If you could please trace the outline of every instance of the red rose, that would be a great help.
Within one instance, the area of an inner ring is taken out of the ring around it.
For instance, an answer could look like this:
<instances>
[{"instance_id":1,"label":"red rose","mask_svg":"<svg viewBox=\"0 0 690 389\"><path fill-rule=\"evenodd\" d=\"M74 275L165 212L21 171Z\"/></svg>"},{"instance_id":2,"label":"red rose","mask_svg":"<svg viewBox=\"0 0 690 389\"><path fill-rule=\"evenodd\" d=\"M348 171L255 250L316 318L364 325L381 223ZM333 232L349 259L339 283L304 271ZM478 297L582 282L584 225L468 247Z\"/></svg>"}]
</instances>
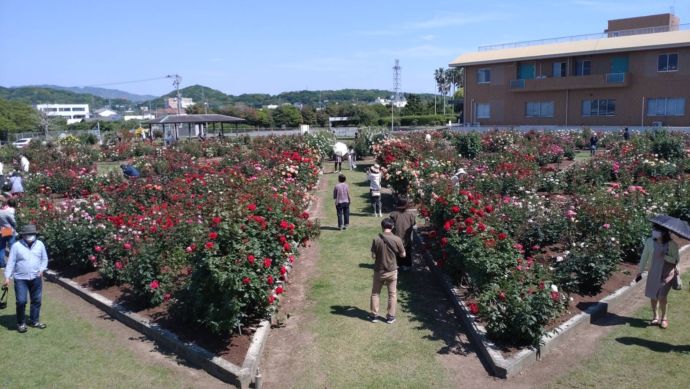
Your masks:
<instances>
[{"instance_id":1,"label":"red rose","mask_svg":"<svg viewBox=\"0 0 690 389\"><path fill-rule=\"evenodd\" d=\"M289 223L287 221L283 220L281 220L280 223L280 227L283 229L288 229L289 227Z\"/></svg>"},{"instance_id":2,"label":"red rose","mask_svg":"<svg viewBox=\"0 0 690 389\"><path fill-rule=\"evenodd\" d=\"M278 286L275 290L275 293L279 295L283 293L283 291L284 291L282 286Z\"/></svg>"},{"instance_id":3,"label":"red rose","mask_svg":"<svg viewBox=\"0 0 690 389\"><path fill-rule=\"evenodd\" d=\"M244 285L245 284L246 285L250 283L251 281L252 280L248 277L244 277L242 281Z\"/></svg>"},{"instance_id":4,"label":"red rose","mask_svg":"<svg viewBox=\"0 0 690 389\"><path fill-rule=\"evenodd\" d=\"M441 244L441 246L446 246L448 243L448 241L447 237L443 237L440 242Z\"/></svg>"},{"instance_id":5,"label":"red rose","mask_svg":"<svg viewBox=\"0 0 690 389\"><path fill-rule=\"evenodd\" d=\"M467 226L465 232L468 234L472 234L474 231L473 227L471 226Z\"/></svg>"},{"instance_id":6,"label":"red rose","mask_svg":"<svg viewBox=\"0 0 690 389\"><path fill-rule=\"evenodd\" d=\"M123 249L130 250L132 247L133 246L129 243L124 243L123 247L125 248Z\"/></svg>"},{"instance_id":7,"label":"red rose","mask_svg":"<svg viewBox=\"0 0 690 389\"><path fill-rule=\"evenodd\" d=\"M543 290L545 287L544 281L540 281L538 285L538 288L541 290Z\"/></svg>"},{"instance_id":8,"label":"red rose","mask_svg":"<svg viewBox=\"0 0 690 389\"><path fill-rule=\"evenodd\" d=\"M505 233L499 233L498 238L499 240L503 240L507 238L507 234Z\"/></svg>"},{"instance_id":9,"label":"red rose","mask_svg":"<svg viewBox=\"0 0 690 389\"><path fill-rule=\"evenodd\" d=\"M308 219L310 215L309 214L309 213L305 211L306 212L304 212L299 216L303 219Z\"/></svg>"},{"instance_id":10,"label":"red rose","mask_svg":"<svg viewBox=\"0 0 690 389\"><path fill-rule=\"evenodd\" d=\"M484 210L488 213L492 213L494 209L495 208L491 205L486 205L488 206L485 206Z\"/></svg>"},{"instance_id":11,"label":"red rose","mask_svg":"<svg viewBox=\"0 0 690 389\"><path fill-rule=\"evenodd\" d=\"M151 280L150 287L151 289L155 290L159 288L159 281L157 280L153 280L152 282Z\"/></svg>"},{"instance_id":12,"label":"red rose","mask_svg":"<svg viewBox=\"0 0 690 389\"><path fill-rule=\"evenodd\" d=\"M102 247L97 245L97 246L94 247L94 250L99 253L103 251L103 248Z\"/></svg>"},{"instance_id":13,"label":"red rose","mask_svg":"<svg viewBox=\"0 0 690 389\"><path fill-rule=\"evenodd\" d=\"M500 292L498 295L499 300L504 301L505 301L506 297L504 292Z\"/></svg>"},{"instance_id":14,"label":"red rose","mask_svg":"<svg viewBox=\"0 0 690 389\"><path fill-rule=\"evenodd\" d=\"M121 270L123 268L123 264L119 261L115 262L115 267L117 270Z\"/></svg>"},{"instance_id":15,"label":"red rose","mask_svg":"<svg viewBox=\"0 0 690 389\"><path fill-rule=\"evenodd\" d=\"M291 245L287 242L283 244L283 247L285 251L290 251L291 249Z\"/></svg>"},{"instance_id":16,"label":"red rose","mask_svg":"<svg viewBox=\"0 0 690 389\"><path fill-rule=\"evenodd\" d=\"M91 255L88 257L90 261L95 263L97 259L94 255Z\"/></svg>"},{"instance_id":17,"label":"red rose","mask_svg":"<svg viewBox=\"0 0 690 389\"><path fill-rule=\"evenodd\" d=\"M472 315L477 315L479 311L479 308L477 304L475 303L469 303L468 306L469 306L469 310Z\"/></svg>"},{"instance_id":18,"label":"red rose","mask_svg":"<svg viewBox=\"0 0 690 389\"><path fill-rule=\"evenodd\" d=\"M551 291L551 299L556 302L558 302L560 298L560 293L556 291Z\"/></svg>"},{"instance_id":19,"label":"red rose","mask_svg":"<svg viewBox=\"0 0 690 389\"><path fill-rule=\"evenodd\" d=\"M271 267L272 263L272 260L270 258L266 257L264 260L264 267L267 268Z\"/></svg>"},{"instance_id":20,"label":"red rose","mask_svg":"<svg viewBox=\"0 0 690 389\"><path fill-rule=\"evenodd\" d=\"M290 255L288 258L288 259L290 263L294 263L295 258L294 255Z\"/></svg>"},{"instance_id":21,"label":"red rose","mask_svg":"<svg viewBox=\"0 0 690 389\"><path fill-rule=\"evenodd\" d=\"M460 207L458 206L453 206L451 210L452 210L452 212L456 214L460 212Z\"/></svg>"},{"instance_id":22,"label":"red rose","mask_svg":"<svg viewBox=\"0 0 690 389\"><path fill-rule=\"evenodd\" d=\"M473 219L468 217L468 218L465 219L464 223L468 226L470 226L474 224L474 220Z\"/></svg>"},{"instance_id":23,"label":"red rose","mask_svg":"<svg viewBox=\"0 0 690 389\"><path fill-rule=\"evenodd\" d=\"M268 298L268 302L269 304L273 304L275 300L275 296L273 295L269 295Z\"/></svg>"},{"instance_id":24,"label":"red rose","mask_svg":"<svg viewBox=\"0 0 690 389\"><path fill-rule=\"evenodd\" d=\"M285 266L281 266L280 270L280 274L283 275L285 275L287 272L287 270Z\"/></svg>"},{"instance_id":25,"label":"red rose","mask_svg":"<svg viewBox=\"0 0 690 389\"><path fill-rule=\"evenodd\" d=\"M197 246L195 243L192 243L190 246L192 250L196 250Z\"/></svg>"},{"instance_id":26,"label":"red rose","mask_svg":"<svg viewBox=\"0 0 690 389\"><path fill-rule=\"evenodd\" d=\"M207 242L205 245L206 248L209 249L213 248L214 247L214 243L212 242Z\"/></svg>"},{"instance_id":27,"label":"red rose","mask_svg":"<svg viewBox=\"0 0 690 389\"><path fill-rule=\"evenodd\" d=\"M172 296L171 295L170 293L165 293L163 298L164 302L166 302L170 300Z\"/></svg>"},{"instance_id":28,"label":"red rose","mask_svg":"<svg viewBox=\"0 0 690 389\"><path fill-rule=\"evenodd\" d=\"M217 216L212 218L212 223L213 225L217 225L217 224L221 223L222 220L221 217L217 217Z\"/></svg>"},{"instance_id":29,"label":"red rose","mask_svg":"<svg viewBox=\"0 0 690 389\"><path fill-rule=\"evenodd\" d=\"M247 259L250 264L250 265L254 265L255 261L255 257L252 255L248 255Z\"/></svg>"},{"instance_id":30,"label":"red rose","mask_svg":"<svg viewBox=\"0 0 690 389\"><path fill-rule=\"evenodd\" d=\"M156 233L157 231L157 226L153 225L155 226L151 226L149 230L150 230L151 233Z\"/></svg>"},{"instance_id":31,"label":"red rose","mask_svg":"<svg viewBox=\"0 0 690 389\"><path fill-rule=\"evenodd\" d=\"M209 239L213 240L217 239L218 236L217 232L210 232L208 236L209 238Z\"/></svg>"},{"instance_id":32,"label":"red rose","mask_svg":"<svg viewBox=\"0 0 690 389\"><path fill-rule=\"evenodd\" d=\"M253 212L254 211L255 211L257 207L254 203L250 203L252 204L249 204L247 208L248 208L248 210Z\"/></svg>"},{"instance_id":33,"label":"red rose","mask_svg":"<svg viewBox=\"0 0 690 389\"><path fill-rule=\"evenodd\" d=\"M486 230L486 225L482 224L484 223L479 223L477 227L479 231L483 232L484 231Z\"/></svg>"},{"instance_id":34,"label":"red rose","mask_svg":"<svg viewBox=\"0 0 690 389\"><path fill-rule=\"evenodd\" d=\"M269 285L273 285L274 281L273 277L270 275L268 275L267 278L267 282Z\"/></svg>"}]
</instances>

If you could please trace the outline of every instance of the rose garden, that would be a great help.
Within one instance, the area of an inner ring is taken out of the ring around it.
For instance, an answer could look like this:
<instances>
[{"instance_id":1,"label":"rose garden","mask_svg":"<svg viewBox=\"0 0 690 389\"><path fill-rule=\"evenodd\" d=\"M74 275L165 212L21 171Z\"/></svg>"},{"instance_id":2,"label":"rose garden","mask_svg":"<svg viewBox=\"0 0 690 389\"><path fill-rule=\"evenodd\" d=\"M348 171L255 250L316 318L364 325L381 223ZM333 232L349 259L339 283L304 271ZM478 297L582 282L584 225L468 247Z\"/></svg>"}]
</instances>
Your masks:
<instances>
[{"instance_id":1,"label":"rose garden","mask_svg":"<svg viewBox=\"0 0 690 389\"><path fill-rule=\"evenodd\" d=\"M36 223L51 259L50 268L155 319L171 329L199 335L226 345L228 339L253 330L259 321L280 313L282 299L289 294L292 269L299 272L301 248L316 240L324 224L307 211L319 194L318 183L326 177L333 135L322 133L316 135L256 138L243 137L182 143L169 148L125 137L115 145L97 147L70 137L47 145L32 145L25 150L32 165L17 212L18 224ZM508 350L540 347L543 335L581 309L578 303L594 302L634 279L644 239L650 234L649 217L660 213L690 220L690 136L661 130L636 134L629 142L613 132L602 137L600 149L593 158L584 151L589 129L560 132L441 132L392 134L382 130L361 130L355 148L381 165L389 199L405 196L415 202L422 245L417 250L431 254L435 266L452 279L473 319L485 326L490 339ZM106 169L126 161L142 171L140 179L124 179L119 172ZM3 149L3 159L13 159L17 150ZM348 242L357 246L369 246L370 240ZM322 201L329 203L327 190Z\"/></svg>"}]
</instances>

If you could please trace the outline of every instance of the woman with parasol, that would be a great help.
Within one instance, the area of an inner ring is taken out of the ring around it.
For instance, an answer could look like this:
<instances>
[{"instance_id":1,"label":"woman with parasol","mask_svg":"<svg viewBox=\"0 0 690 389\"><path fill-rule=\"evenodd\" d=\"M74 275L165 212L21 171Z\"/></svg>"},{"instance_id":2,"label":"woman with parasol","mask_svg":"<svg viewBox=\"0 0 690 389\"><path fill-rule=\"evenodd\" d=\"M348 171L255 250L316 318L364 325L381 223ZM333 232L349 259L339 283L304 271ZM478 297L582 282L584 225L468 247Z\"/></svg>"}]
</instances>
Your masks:
<instances>
[{"instance_id":1,"label":"woman with parasol","mask_svg":"<svg viewBox=\"0 0 690 389\"><path fill-rule=\"evenodd\" d=\"M653 318L649 324L658 325L663 329L668 328L667 309L667 297L674 279L679 273L677 267L679 260L679 247L671 238L670 232L673 232L685 238L690 238L690 228L686 222L669 216L657 216L649 220L653 223L652 237L646 240L640 262L640 270L636 280L641 279L641 275L646 269L650 265L645 288L645 296L650 298L653 314Z\"/></svg>"}]
</instances>

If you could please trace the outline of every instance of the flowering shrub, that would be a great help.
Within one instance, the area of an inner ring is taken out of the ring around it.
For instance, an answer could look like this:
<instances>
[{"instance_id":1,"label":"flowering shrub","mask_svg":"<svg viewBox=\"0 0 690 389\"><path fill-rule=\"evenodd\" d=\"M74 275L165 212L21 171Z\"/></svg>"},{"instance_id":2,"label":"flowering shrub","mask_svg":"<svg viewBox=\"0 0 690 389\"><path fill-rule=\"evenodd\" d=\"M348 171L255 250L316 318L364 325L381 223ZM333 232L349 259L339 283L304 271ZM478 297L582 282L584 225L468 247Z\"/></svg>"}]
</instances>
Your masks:
<instances>
[{"instance_id":1,"label":"flowering shrub","mask_svg":"<svg viewBox=\"0 0 690 389\"><path fill-rule=\"evenodd\" d=\"M565 291L586 295L594 295L600 292L602 287L616 268L620 259L620 248L616 238L602 228L599 234L589 236L582 242L578 244L573 243L573 247L563 261L559 263L556 269L556 279Z\"/></svg>"}]
</instances>

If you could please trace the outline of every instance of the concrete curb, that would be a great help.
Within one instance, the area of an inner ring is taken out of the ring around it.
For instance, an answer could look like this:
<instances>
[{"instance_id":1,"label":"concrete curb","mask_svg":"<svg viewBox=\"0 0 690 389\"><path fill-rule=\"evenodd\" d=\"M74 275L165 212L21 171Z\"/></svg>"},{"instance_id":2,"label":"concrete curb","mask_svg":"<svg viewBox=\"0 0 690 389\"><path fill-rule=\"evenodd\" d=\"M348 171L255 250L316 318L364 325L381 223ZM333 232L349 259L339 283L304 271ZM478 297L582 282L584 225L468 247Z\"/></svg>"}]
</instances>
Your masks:
<instances>
[{"instance_id":1,"label":"concrete curb","mask_svg":"<svg viewBox=\"0 0 690 389\"><path fill-rule=\"evenodd\" d=\"M539 351L533 348L524 348L511 357L506 358L497 346L488 339L487 333L484 327L476 323L475 318L460 298L461 294L452 284L448 276L435 266L431 253L427 250L422 250L422 254L428 266L439 281L449 298L456 316L460 319L468 337L490 373L500 378L507 378L521 372L537 362L540 358L568 340L574 334L578 328L607 313L609 309L617 309L622 306L624 298L644 288L644 282L632 283L621 288L567 321L552 331L544 335L542 339L543 345ZM419 246L423 248L423 238L416 233L416 240ZM680 249L680 256L690 249L690 245L686 245Z\"/></svg>"},{"instance_id":2,"label":"concrete curb","mask_svg":"<svg viewBox=\"0 0 690 389\"><path fill-rule=\"evenodd\" d=\"M259 358L271 328L269 319L261 321L256 331L241 367L216 356L207 350L193 343L180 340L178 336L143 317L108 299L83 287L69 279L61 277L53 271L49 270L46 273L46 278L68 290L104 311L117 320L152 339L159 345L181 357L227 383L243 388L248 388L257 373Z\"/></svg>"}]
</instances>

